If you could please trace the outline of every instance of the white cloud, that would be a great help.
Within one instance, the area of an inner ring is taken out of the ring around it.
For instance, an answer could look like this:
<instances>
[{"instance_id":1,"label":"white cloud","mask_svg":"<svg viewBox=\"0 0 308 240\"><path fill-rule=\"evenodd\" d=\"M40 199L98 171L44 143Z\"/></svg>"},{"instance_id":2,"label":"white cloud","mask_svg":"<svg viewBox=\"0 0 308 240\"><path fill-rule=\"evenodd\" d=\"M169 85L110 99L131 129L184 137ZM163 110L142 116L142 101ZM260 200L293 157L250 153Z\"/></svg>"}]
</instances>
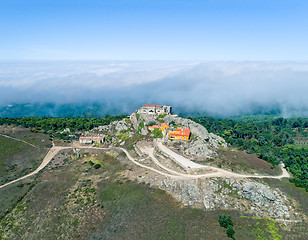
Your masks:
<instances>
[{"instance_id":1,"label":"white cloud","mask_svg":"<svg viewBox=\"0 0 308 240\"><path fill-rule=\"evenodd\" d=\"M62 62L0 62L0 105L13 103L32 102L36 101L45 102L54 101L58 103L91 101L106 102L118 108L122 106L129 109L147 102L172 104L181 111L199 111L222 116L233 115L253 112L257 109L271 110L273 108L278 108L284 111L308 112L308 62L302 62L179 62L87 62L66 61Z\"/></svg>"}]
</instances>

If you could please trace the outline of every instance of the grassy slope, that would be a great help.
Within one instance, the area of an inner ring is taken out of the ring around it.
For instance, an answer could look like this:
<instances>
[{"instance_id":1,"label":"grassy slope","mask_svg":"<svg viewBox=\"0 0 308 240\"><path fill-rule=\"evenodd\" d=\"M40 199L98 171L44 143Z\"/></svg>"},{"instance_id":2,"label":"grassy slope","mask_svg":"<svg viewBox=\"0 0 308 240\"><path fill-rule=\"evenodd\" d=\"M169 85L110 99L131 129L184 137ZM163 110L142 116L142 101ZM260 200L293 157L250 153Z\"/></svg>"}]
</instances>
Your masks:
<instances>
[{"instance_id":1,"label":"grassy slope","mask_svg":"<svg viewBox=\"0 0 308 240\"><path fill-rule=\"evenodd\" d=\"M15 183L4 188L0 189L0 219L8 213L12 208L14 206L20 201L21 201L28 192L34 185L35 181L34 182L35 177L32 177L27 179L22 182Z\"/></svg>"},{"instance_id":2,"label":"grassy slope","mask_svg":"<svg viewBox=\"0 0 308 240\"><path fill-rule=\"evenodd\" d=\"M228 214L232 216L237 239L270 239L283 233L273 222L262 219L258 219L250 217L240 217L240 213L235 211L208 211L183 207L164 191L134 182L128 181L120 177L119 173L126 168L119 161L114 158L104 154L97 157L101 163L105 163L98 170L83 161L89 160L92 156L88 153L86 158L66 161L63 165L41 173L36 185L25 196L7 215L0 220L0 238L21 239L223 239L227 239L224 228L219 227L218 220L220 214ZM19 186L12 186L10 193L18 195ZM1 204L8 200L0 197ZM4 190L0 191L0 196L5 194Z\"/></svg>"},{"instance_id":3,"label":"grassy slope","mask_svg":"<svg viewBox=\"0 0 308 240\"><path fill-rule=\"evenodd\" d=\"M48 136L43 134L39 134L31 133L28 129L18 128L0 128L0 133L14 137L28 142L37 146L37 149L27 144L15 140L0 136L0 183L1 185L24 175L36 169L46 154L51 144Z\"/></svg>"},{"instance_id":4,"label":"grassy slope","mask_svg":"<svg viewBox=\"0 0 308 240\"><path fill-rule=\"evenodd\" d=\"M222 148L218 150L218 158L213 159L213 163L217 166L221 166L223 168L228 168L235 172L255 173L267 175L279 175L282 173L280 167L278 166L273 167L271 164L259 158L254 154L248 154L243 151L231 151L230 148L226 149Z\"/></svg>"}]
</instances>

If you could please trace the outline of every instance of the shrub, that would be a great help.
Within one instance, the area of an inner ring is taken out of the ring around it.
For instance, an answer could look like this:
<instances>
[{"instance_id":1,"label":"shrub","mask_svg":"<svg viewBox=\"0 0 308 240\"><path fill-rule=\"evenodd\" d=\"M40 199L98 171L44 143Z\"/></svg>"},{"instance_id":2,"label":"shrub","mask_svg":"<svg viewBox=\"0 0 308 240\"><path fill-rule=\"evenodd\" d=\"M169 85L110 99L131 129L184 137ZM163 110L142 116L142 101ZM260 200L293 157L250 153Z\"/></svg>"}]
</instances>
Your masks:
<instances>
[{"instance_id":1,"label":"shrub","mask_svg":"<svg viewBox=\"0 0 308 240\"><path fill-rule=\"evenodd\" d=\"M142 132L141 131L144 127L144 122L143 121L139 123L138 129L138 133Z\"/></svg>"},{"instance_id":2,"label":"shrub","mask_svg":"<svg viewBox=\"0 0 308 240\"><path fill-rule=\"evenodd\" d=\"M162 138L163 136L162 132L159 128L155 128L153 132L154 136L154 138Z\"/></svg>"},{"instance_id":3,"label":"shrub","mask_svg":"<svg viewBox=\"0 0 308 240\"><path fill-rule=\"evenodd\" d=\"M227 236L233 239L235 239L234 235L235 233L234 229L233 228L233 221L232 221L230 216L224 215L220 215L218 222L219 222L220 226L226 228L226 232Z\"/></svg>"},{"instance_id":4,"label":"shrub","mask_svg":"<svg viewBox=\"0 0 308 240\"><path fill-rule=\"evenodd\" d=\"M232 225L229 225L226 230L227 236L230 238L235 239L234 235L235 233L235 232Z\"/></svg>"},{"instance_id":5,"label":"shrub","mask_svg":"<svg viewBox=\"0 0 308 240\"><path fill-rule=\"evenodd\" d=\"M224 215L220 215L219 220L218 220L221 227L227 228L229 226L233 226L233 223L230 216Z\"/></svg>"},{"instance_id":6,"label":"shrub","mask_svg":"<svg viewBox=\"0 0 308 240\"><path fill-rule=\"evenodd\" d=\"M100 168L102 166L99 164L95 164L94 167L96 169Z\"/></svg>"},{"instance_id":7,"label":"shrub","mask_svg":"<svg viewBox=\"0 0 308 240\"><path fill-rule=\"evenodd\" d=\"M95 164L90 160L88 163L92 166Z\"/></svg>"},{"instance_id":8,"label":"shrub","mask_svg":"<svg viewBox=\"0 0 308 240\"><path fill-rule=\"evenodd\" d=\"M148 126L151 126L156 125L156 122L154 121L150 121L148 124Z\"/></svg>"},{"instance_id":9,"label":"shrub","mask_svg":"<svg viewBox=\"0 0 308 240\"><path fill-rule=\"evenodd\" d=\"M172 121L168 124L171 125L175 125L176 124L175 121Z\"/></svg>"}]
</instances>

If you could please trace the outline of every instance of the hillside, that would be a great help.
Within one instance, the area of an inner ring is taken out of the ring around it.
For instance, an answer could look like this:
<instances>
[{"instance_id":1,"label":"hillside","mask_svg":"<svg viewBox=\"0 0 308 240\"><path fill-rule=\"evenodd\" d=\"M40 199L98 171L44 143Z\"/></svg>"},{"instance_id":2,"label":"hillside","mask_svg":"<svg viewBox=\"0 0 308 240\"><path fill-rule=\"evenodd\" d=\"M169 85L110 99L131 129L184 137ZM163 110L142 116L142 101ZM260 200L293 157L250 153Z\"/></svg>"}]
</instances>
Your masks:
<instances>
[{"instance_id":1,"label":"hillside","mask_svg":"<svg viewBox=\"0 0 308 240\"><path fill-rule=\"evenodd\" d=\"M2 197L15 192L15 197L21 194L22 189L26 192L24 196L5 217L1 219L1 233L2 239L82 239L182 239L188 238L193 239L228 239L223 229L219 227L218 220L219 215L224 213L232 216L235 223L235 229L238 239L256 239L259 235L268 238L273 234L283 233L274 222L263 219L256 219L249 215L245 217L240 217L240 213L236 211L207 211L200 209L194 209L181 205L168 194L155 187L136 181L131 181L121 176L127 167L123 162L123 157L111 158L100 152L86 152L85 155L97 154L97 158L107 163L101 169L95 169L86 162L88 158L82 158L78 161L68 160L63 164L45 171L41 174L37 180L28 179L21 183L0 190L1 202L5 201ZM28 184L34 185L27 193ZM270 228L274 223L275 233Z\"/></svg>"},{"instance_id":2,"label":"hillside","mask_svg":"<svg viewBox=\"0 0 308 240\"><path fill-rule=\"evenodd\" d=\"M72 136L72 143L56 141L59 152L51 156L48 165L39 174L0 189L0 238L5 239L188 239L228 239L225 229L219 226L218 219L222 214L230 215L233 221L236 239L307 239L307 209L305 205L307 194L303 189L297 188L285 178L285 170L279 166L272 168L270 163L227 145L225 140L209 132L202 126L190 120L173 115L163 115L152 117L133 114L129 117L108 124L81 131L84 136L104 136L104 143L81 144L73 140L77 136ZM192 134L189 142L167 140L167 135L161 135L148 129L151 124L160 124L165 121L170 127L167 131L172 131L177 128L189 128ZM190 166L196 166L196 169L186 168L179 164L178 156ZM15 147L11 144L5 147L12 152ZM30 133L36 136L49 136L39 133ZM27 144L27 151L33 147Z\"/></svg>"},{"instance_id":3,"label":"hillside","mask_svg":"<svg viewBox=\"0 0 308 240\"><path fill-rule=\"evenodd\" d=\"M36 169L42 160L43 157L47 154L48 150L51 146L51 142L48 135L42 134L36 134L31 132L27 129L16 127L0 126L0 185L15 179L24 175ZM15 140L19 139L20 141Z\"/></svg>"}]
</instances>

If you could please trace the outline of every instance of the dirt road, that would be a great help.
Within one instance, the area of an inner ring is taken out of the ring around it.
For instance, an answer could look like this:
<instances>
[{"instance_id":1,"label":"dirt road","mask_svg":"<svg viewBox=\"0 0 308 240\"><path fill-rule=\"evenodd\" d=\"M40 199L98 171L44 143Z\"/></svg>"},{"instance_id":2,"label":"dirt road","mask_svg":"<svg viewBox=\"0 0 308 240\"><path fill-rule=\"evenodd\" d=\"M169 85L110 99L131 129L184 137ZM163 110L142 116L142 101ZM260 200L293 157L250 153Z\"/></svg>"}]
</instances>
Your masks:
<instances>
[{"instance_id":1,"label":"dirt road","mask_svg":"<svg viewBox=\"0 0 308 240\"><path fill-rule=\"evenodd\" d=\"M194 176L195 178L210 177L227 177L248 178L268 178L277 179L286 178L290 178L290 174L286 171L284 164L279 165L281 166L282 174L278 176L258 175L251 175L239 174L235 173L215 167L198 164L197 165L193 165L194 162L174 152L165 146L160 142L156 142L156 146L167 155L181 166L193 166L198 169L206 168L215 171L214 173L209 173L198 175L192 175L186 174L187 178L188 177ZM149 152L149 155L152 159L152 156ZM186 167L185 167L185 169L191 169ZM153 161L155 162L154 158Z\"/></svg>"},{"instance_id":2,"label":"dirt road","mask_svg":"<svg viewBox=\"0 0 308 240\"><path fill-rule=\"evenodd\" d=\"M185 162L185 166L195 166L199 165L203 168L213 170L213 172L202 174L186 174L178 172L167 167L160 163L154 155L154 148L148 148L142 149L143 152L150 156L154 163L160 168L170 173L167 173L162 171L155 168L144 165L139 162L130 155L127 150L119 147L114 147L113 149L118 149L123 151L131 162L138 166L157 173L166 177L177 179L195 179L199 178L222 177L250 178L270 178L275 179L288 178L290 177L289 173L285 170L283 163L281 166L282 174L278 176L247 175L234 173L229 171L214 167L197 164L197 165L192 164L193 162L186 158L180 155L175 153L168 148L162 145L158 144L158 147L169 156L172 155L173 160L181 162L180 166ZM49 150L49 151L38 168L34 171L22 177L12 181L0 186L0 189L14 183L36 174L44 168L53 158L58 152L65 149L69 149L74 147L68 147L54 146ZM103 148L88 146L78 146L78 148L85 149L95 149L104 150L111 149L113 148Z\"/></svg>"}]
</instances>

